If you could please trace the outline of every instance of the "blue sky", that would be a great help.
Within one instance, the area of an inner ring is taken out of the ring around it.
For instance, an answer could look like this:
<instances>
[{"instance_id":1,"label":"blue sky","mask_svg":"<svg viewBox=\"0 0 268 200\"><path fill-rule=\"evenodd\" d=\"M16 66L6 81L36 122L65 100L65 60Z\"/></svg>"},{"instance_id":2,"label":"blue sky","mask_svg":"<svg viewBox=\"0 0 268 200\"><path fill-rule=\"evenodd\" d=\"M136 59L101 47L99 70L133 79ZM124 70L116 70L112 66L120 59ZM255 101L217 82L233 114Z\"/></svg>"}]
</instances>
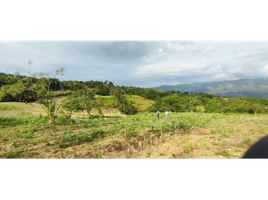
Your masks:
<instances>
[{"instance_id":1,"label":"blue sky","mask_svg":"<svg viewBox=\"0 0 268 200\"><path fill-rule=\"evenodd\" d=\"M111 81L116 85L134 86L143 87L153 87L163 85L174 85L183 83L210 82L246 78L251 79L268 77L268 42L240 42L230 41L226 42L196 41L92 41L55 41L51 42L45 41L35 42L37 41L27 42L10 41L12 42L0 42L0 72L8 72L12 74L18 70L21 74L25 74L20 68L29 69L27 64L28 60L33 60L33 65L30 70L33 72L47 72L53 74L59 68L65 67L65 72L63 77L57 77L61 80L74 80L89 81L87 80Z\"/></svg>"}]
</instances>

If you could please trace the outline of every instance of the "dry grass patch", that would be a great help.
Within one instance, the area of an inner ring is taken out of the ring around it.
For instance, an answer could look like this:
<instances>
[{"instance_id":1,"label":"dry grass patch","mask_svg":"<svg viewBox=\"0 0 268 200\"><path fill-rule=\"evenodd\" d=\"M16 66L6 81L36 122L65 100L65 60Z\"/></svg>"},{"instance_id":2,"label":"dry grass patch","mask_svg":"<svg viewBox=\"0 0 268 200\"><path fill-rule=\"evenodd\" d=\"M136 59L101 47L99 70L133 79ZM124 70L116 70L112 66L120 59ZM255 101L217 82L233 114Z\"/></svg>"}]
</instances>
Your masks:
<instances>
[{"instance_id":1,"label":"dry grass patch","mask_svg":"<svg viewBox=\"0 0 268 200\"><path fill-rule=\"evenodd\" d=\"M31 116L39 116L39 114L43 115L47 114L46 113L44 109L46 108L42 105L37 103L26 103L28 104L21 102L0 102L0 116L8 118L28 117Z\"/></svg>"},{"instance_id":2,"label":"dry grass patch","mask_svg":"<svg viewBox=\"0 0 268 200\"><path fill-rule=\"evenodd\" d=\"M126 98L130 101L133 101L133 106L139 111L147 110L145 109L150 106L155 102L152 100L150 100L137 95L128 95L128 98Z\"/></svg>"}]
</instances>

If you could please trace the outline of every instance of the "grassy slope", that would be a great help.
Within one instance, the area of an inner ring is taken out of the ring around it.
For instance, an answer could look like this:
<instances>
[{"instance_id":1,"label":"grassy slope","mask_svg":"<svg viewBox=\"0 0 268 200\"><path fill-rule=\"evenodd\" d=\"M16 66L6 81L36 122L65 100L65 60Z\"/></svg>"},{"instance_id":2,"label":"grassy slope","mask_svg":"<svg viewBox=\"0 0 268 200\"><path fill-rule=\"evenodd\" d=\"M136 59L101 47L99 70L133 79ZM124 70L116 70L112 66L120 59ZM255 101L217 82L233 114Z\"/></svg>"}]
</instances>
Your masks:
<instances>
[{"instance_id":1,"label":"grassy slope","mask_svg":"<svg viewBox=\"0 0 268 200\"><path fill-rule=\"evenodd\" d=\"M138 111L142 111L146 109L146 108L150 106L155 102L152 100L150 100L137 95L127 95L127 100L132 101L133 101L133 103L134 107L138 109ZM105 102L106 106L113 105L111 104L116 102L114 97L110 96L97 96L97 97L101 98L99 97L103 98L104 102Z\"/></svg>"},{"instance_id":2,"label":"grassy slope","mask_svg":"<svg viewBox=\"0 0 268 200\"><path fill-rule=\"evenodd\" d=\"M195 114L183 113L171 113L169 118L165 118L163 113L160 114L160 119L157 119L155 113L142 113L131 116L111 118L91 119L82 115L77 115L75 121L66 125L57 125L55 130L46 122L48 121L45 117L39 118L39 113L43 113L42 106L37 104L9 103L0 103L0 157L5 158L9 157L18 158L241 158L248 148L256 141L265 135L268 127L268 115L259 115L255 119L253 115L245 114L232 114L228 115L193 113ZM213 134L205 137L194 134L198 127L208 128ZM141 99L136 101L141 102Z\"/></svg>"},{"instance_id":3,"label":"grassy slope","mask_svg":"<svg viewBox=\"0 0 268 200\"><path fill-rule=\"evenodd\" d=\"M10 102L11 103L0 103L0 158L240 158L253 143L265 135L268 127L267 115L258 115L257 119L253 115L245 114L235 114L227 115L194 113L196 114L182 113L171 113L169 118L165 118L163 112L158 120L155 113L142 113L132 116L123 117L117 109L105 109L103 114L107 117L118 116L114 118L88 119L89 114L81 113L76 113L72 116L76 119L64 125L57 125L55 129L48 124L48 120L45 116L44 108L41 104L31 103L27 104ZM133 101L133 105L140 111L145 111L147 107L153 104L153 101L134 95L129 95L128 100ZM194 133L199 126L211 130L212 135L206 136L199 136ZM73 93L72 91L56 91L51 95L59 100ZM218 85L214 92L217 91L224 92L226 88L230 91L233 87L232 83L223 85ZM115 102L113 97L103 97L108 106ZM262 85L263 90L260 92L267 91L267 85ZM209 87L204 89L214 89Z\"/></svg>"},{"instance_id":4,"label":"grassy slope","mask_svg":"<svg viewBox=\"0 0 268 200\"><path fill-rule=\"evenodd\" d=\"M147 110L145 109L150 106L155 102L153 100L149 100L140 96L136 95L128 95L128 98L126 98L130 101L133 101L134 102L133 106L139 111Z\"/></svg>"}]
</instances>

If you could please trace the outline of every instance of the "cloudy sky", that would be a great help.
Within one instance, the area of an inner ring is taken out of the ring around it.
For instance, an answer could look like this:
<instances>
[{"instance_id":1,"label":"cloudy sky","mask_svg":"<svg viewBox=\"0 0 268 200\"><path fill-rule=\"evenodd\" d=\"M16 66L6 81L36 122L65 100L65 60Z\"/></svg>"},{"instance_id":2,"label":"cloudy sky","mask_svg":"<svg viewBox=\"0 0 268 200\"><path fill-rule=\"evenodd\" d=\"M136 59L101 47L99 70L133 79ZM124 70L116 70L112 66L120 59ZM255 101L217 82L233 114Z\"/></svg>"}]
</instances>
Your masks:
<instances>
[{"instance_id":1,"label":"cloudy sky","mask_svg":"<svg viewBox=\"0 0 268 200\"><path fill-rule=\"evenodd\" d=\"M55 70L64 67L65 72L63 77L57 77L61 80L79 80L84 81L95 80L104 81L106 80L111 81L116 85L134 86L143 87L153 87L163 85L174 85L184 83L196 83L229 80L234 80L244 78L252 79L268 77L268 42L242 42L182 41L71 41L49 42L45 41L35 42L6 42L0 42L0 71L12 74L18 70L22 74L26 74L19 68L29 69L27 64L29 60L33 60L33 64L30 68L31 72L47 72L53 74Z\"/></svg>"}]
</instances>

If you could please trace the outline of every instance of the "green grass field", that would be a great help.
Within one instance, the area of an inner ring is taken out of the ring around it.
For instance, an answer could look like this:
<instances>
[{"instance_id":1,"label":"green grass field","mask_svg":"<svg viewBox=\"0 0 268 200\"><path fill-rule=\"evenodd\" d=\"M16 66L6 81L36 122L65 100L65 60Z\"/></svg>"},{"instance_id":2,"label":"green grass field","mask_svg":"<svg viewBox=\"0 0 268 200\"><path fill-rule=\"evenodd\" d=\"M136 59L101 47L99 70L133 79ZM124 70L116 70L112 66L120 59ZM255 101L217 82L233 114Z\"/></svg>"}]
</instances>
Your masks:
<instances>
[{"instance_id":1,"label":"green grass field","mask_svg":"<svg viewBox=\"0 0 268 200\"><path fill-rule=\"evenodd\" d=\"M267 134L268 120L268 115L232 114L173 113L167 118L161 112L159 120L155 113L140 113L135 115L127 116L108 114L103 118L90 118L86 115L81 113L75 113L74 117L66 124L61 122L60 117L55 129L49 124L42 105L34 103L30 104L18 103L0 103L0 158L241 158L248 148L258 140ZM196 128L205 128L210 130L211 135L196 135Z\"/></svg>"}]
</instances>

